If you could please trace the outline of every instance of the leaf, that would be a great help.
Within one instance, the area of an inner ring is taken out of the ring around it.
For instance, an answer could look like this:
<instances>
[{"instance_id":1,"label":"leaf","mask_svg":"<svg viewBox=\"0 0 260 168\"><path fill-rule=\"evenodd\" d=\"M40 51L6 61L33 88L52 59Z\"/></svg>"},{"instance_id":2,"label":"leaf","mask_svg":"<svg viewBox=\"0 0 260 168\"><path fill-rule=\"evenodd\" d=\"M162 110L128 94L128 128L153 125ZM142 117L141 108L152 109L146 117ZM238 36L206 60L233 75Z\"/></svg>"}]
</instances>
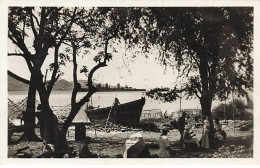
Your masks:
<instances>
[{"instance_id":1,"label":"leaf","mask_svg":"<svg viewBox=\"0 0 260 168\"><path fill-rule=\"evenodd\" d=\"M83 65L81 69L80 68L80 73L85 73L85 75L88 71L87 67Z\"/></svg>"},{"instance_id":2,"label":"leaf","mask_svg":"<svg viewBox=\"0 0 260 168\"><path fill-rule=\"evenodd\" d=\"M91 42L89 41L84 41L83 46L83 47L90 48L91 46Z\"/></svg>"}]
</instances>

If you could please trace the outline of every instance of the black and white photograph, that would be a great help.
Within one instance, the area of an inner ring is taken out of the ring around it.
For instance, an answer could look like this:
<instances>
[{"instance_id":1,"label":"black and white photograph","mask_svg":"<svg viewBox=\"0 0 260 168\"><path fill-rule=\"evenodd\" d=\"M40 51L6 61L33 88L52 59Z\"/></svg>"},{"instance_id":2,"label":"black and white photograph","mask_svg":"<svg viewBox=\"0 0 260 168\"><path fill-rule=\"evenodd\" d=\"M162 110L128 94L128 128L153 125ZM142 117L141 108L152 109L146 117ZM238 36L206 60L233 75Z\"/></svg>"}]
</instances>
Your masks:
<instances>
[{"instance_id":1,"label":"black and white photograph","mask_svg":"<svg viewBox=\"0 0 260 168\"><path fill-rule=\"evenodd\" d=\"M84 4L74 6L72 0L70 7L59 2L59 5L7 5L5 19L6 51L2 52L1 58L5 57L6 68L2 68L6 76L0 79L6 82L4 101L1 120L5 120L5 138L0 137L5 142L6 150L4 154L7 160L13 158L28 161L41 158L53 159L57 158L66 159L75 158L75 160L111 158L125 161L129 158L160 160L167 157L172 162L181 158L212 158L216 159L255 158L255 136L256 124L255 116L257 112L254 107L254 96L257 78L255 60L257 56L255 50L256 10L254 5L223 6L219 5L201 6L178 6L172 1L169 6L161 5L153 6L136 4L117 6L113 3L107 6Z\"/></svg>"}]
</instances>

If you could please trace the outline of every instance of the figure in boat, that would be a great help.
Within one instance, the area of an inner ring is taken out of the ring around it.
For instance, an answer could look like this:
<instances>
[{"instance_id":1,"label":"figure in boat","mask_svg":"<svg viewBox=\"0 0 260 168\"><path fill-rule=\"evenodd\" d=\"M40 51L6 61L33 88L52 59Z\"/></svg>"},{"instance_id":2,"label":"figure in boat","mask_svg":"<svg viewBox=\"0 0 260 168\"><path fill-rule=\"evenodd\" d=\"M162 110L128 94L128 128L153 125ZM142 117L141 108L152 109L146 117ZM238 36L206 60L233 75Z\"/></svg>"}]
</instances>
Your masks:
<instances>
[{"instance_id":1,"label":"figure in boat","mask_svg":"<svg viewBox=\"0 0 260 168\"><path fill-rule=\"evenodd\" d=\"M112 106L103 108L95 109L90 109L86 110L87 115L91 122L93 121L102 122L106 120L109 116L112 118L113 118L113 120L116 124L120 124L126 126L135 126L139 124L141 114L143 107L145 103L145 99L143 96L142 98L137 100L126 103L120 104L118 98L115 98L115 100ZM112 115L110 116L110 112Z\"/></svg>"}]
</instances>

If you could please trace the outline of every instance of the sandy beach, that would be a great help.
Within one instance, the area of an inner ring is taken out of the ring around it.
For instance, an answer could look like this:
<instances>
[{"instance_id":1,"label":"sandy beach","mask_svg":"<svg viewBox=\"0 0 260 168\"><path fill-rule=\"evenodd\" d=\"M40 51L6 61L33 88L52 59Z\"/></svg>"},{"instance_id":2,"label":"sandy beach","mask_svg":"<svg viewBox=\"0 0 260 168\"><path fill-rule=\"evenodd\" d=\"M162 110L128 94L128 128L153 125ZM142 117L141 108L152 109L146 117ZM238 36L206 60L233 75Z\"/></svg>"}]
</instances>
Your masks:
<instances>
[{"instance_id":1,"label":"sandy beach","mask_svg":"<svg viewBox=\"0 0 260 168\"><path fill-rule=\"evenodd\" d=\"M95 130L87 130L86 135L92 138L92 142L89 146L90 151L97 154L101 158L122 158L123 148L125 142L129 137L131 135L138 131L130 131L124 132L118 131L114 131L107 133L103 131L97 131L95 135ZM178 130L174 129L169 132L168 136L170 144L172 150L176 152L176 157L180 158L195 157L212 157L218 150L203 150L187 151L180 148L179 139L180 135ZM17 157L16 152L17 150L27 146L29 146L32 153L32 157L38 157L42 152L42 142L29 142L23 141L19 143L14 143L23 133L15 133L12 137L12 143L9 144L8 149L8 157L13 158ZM249 148L253 143L253 131L239 131L227 130L227 138L223 145L224 146L236 145L235 146L243 145ZM141 133L152 157L158 157L159 148L158 143L158 139L161 133L157 132L141 131ZM68 138L68 142L71 147L73 147L77 154L75 158L78 158L79 151L82 146L82 142L73 140L73 136L72 132ZM197 139L200 139L202 129L194 130ZM38 136L39 134L39 129L36 129ZM249 157L248 153L244 153Z\"/></svg>"}]
</instances>

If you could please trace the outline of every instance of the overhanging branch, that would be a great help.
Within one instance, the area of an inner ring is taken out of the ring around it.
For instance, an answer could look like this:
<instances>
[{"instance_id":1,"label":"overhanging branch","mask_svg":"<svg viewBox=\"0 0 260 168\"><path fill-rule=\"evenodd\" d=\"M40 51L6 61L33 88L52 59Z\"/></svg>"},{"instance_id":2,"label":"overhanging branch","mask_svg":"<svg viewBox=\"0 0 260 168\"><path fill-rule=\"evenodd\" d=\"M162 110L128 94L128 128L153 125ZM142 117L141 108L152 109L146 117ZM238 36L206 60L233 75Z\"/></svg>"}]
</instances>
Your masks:
<instances>
[{"instance_id":1,"label":"overhanging branch","mask_svg":"<svg viewBox=\"0 0 260 168\"><path fill-rule=\"evenodd\" d=\"M77 104L80 106L84 105L89 99L89 94L91 94L92 91L93 93L97 91L97 90L93 84L93 76L94 74L99 68L107 66L106 62L109 58L107 56L108 43L110 39L107 39L105 42L105 53L104 60L103 62L99 62L94 68L92 68L88 76L88 81L89 93L83 97Z\"/></svg>"},{"instance_id":2,"label":"overhanging branch","mask_svg":"<svg viewBox=\"0 0 260 168\"><path fill-rule=\"evenodd\" d=\"M77 58L76 60L77 54L77 47L72 41L73 51L73 79L74 87L72 93L71 100L71 104L72 106L76 104L76 99L78 91L82 88L81 87L79 83L78 84L77 75Z\"/></svg>"},{"instance_id":3,"label":"overhanging branch","mask_svg":"<svg viewBox=\"0 0 260 168\"><path fill-rule=\"evenodd\" d=\"M8 56L24 56L24 54L20 53L8 53Z\"/></svg>"},{"instance_id":4,"label":"overhanging branch","mask_svg":"<svg viewBox=\"0 0 260 168\"><path fill-rule=\"evenodd\" d=\"M21 82L29 85L30 83L30 81L19 76L8 70L8 75L12 77Z\"/></svg>"},{"instance_id":5,"label":"overhanging branch","mask_svg":"<svg viewBox=\"0 0 260 168\"><path fill-rule=\"evenodd\" d=\"M56 76L59 68L58 63L58 59L59 49L60 45L56 45L55 47L54 56L54 68L52 74L51 79L47 86L47 93L49 97L50 95L50 94L53 88L55 82L58 80L59 76L59 74L57 78Z\"/></svg>"}]
</instances>

